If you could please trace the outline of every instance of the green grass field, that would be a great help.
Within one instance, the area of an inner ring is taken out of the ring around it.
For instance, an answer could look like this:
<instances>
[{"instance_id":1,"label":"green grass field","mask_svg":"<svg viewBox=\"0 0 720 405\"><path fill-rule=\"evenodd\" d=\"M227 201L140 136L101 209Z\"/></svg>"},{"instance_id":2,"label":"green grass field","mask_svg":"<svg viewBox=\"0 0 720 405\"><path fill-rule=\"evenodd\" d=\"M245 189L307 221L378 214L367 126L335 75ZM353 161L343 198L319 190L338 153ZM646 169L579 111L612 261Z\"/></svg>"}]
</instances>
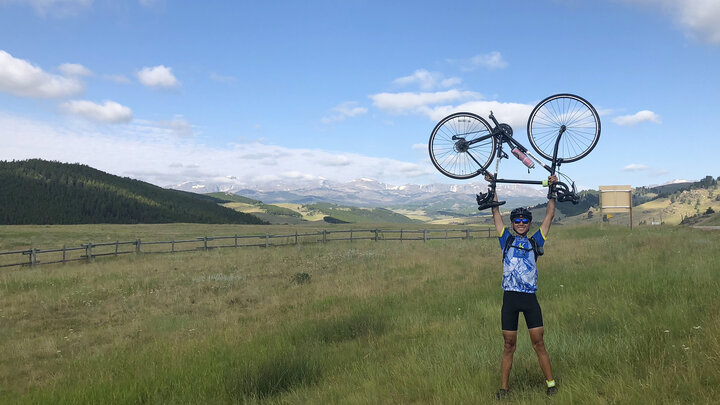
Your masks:
<instances>
[{"instance_id":1,"label":"green grass field","mask_svg":"<svg viewBox=\"0 0 720 405\"><path fill-rule=\"evenodd\" d=\"M502 338L499 325L501 266L497 239L420 242L340 242L272 248L225 249L193 253L129 256L73 264L4 269L0 275L0 402L41 404L106 403L313 403L443 403L474 404L491 402L499 385ZM560 390L556 398L545 398L543 378L525 330L521 326L511 379L512 403L600 404L717 403L720 392L720 233L673 227L629 229L623 227L553 227L540 262L539 297L545 318L546 342ZM68 230L60 228L46 233L59 240ZM177 225L176 232L196 233L199 229ZM103 229L124 235L124 228ZM4 229L6 237L21 228Z\"/></svg>"}]
</instances>

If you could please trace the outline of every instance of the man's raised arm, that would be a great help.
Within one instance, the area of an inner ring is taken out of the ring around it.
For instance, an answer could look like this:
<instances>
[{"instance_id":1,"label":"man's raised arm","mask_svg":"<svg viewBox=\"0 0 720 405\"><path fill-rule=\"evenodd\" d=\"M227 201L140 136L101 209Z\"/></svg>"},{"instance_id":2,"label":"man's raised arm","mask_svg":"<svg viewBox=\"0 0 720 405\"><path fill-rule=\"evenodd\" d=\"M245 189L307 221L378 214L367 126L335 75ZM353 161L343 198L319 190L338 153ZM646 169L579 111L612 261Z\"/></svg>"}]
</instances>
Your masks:
<instances>
[{"instance_id":1,"label":"man's raised arm","mask_svg":"<svg viewBox=\"0 0 720 405\"><path fill-rule=\"evenodd\" d=\"M540 226L540 229L543 235L543 237L547 237L551 225L554 218L556 206L556 200L553 195L553 198L549 199L547 205L546 214ZM548 186L552 187L554 183L558 181L557 176L553 175L548 178Z\"/></svg>"}]
</instances>

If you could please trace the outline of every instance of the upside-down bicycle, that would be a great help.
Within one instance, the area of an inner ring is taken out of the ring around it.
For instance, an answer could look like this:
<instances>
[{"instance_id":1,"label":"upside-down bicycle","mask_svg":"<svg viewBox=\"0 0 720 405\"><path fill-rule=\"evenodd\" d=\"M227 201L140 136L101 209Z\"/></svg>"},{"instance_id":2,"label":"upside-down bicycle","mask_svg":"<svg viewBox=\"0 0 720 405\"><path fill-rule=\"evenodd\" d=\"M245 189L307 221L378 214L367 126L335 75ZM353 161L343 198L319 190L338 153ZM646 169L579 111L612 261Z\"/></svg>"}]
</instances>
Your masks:
<instances>
[{"instance_id":1,"label":"upside-down bicycle","mask_svg":"<svg viewBox=\"0 0 720 405\"><path fill-rule=\"evenodd\" d=\"M478 210L504 205L505 201L493 201L497 183L531 184L547 186L547 181L503 179L497 178L500 161L509 157L503 150L503 145L507 144L513 153L530 171L536 161L552 175L558 174L572 184L557 181L548 189L548 198L556 198L560 202L569 201L576 205L579 200L574 181L559 171L561 164L577 161L589 154L597 144L601 129L600 119L596 110L588 101L576 95L563 93L547 97L535 106L530 114L527 125L528 138L534 150L541 156L551 162L549 166L536 157L513 137L513 131L510 125L498 122L491 111L489 117L494 124L493 128L483 117L467 112L458 112L444 118L434 127L429 142L429 152L432 163L442 174L455 179L469 179L481 174L490 179L488 192L477 194ZM487 169L495 155L496 159L495 173L490 173Z\"/></svg>"}]
</instances>

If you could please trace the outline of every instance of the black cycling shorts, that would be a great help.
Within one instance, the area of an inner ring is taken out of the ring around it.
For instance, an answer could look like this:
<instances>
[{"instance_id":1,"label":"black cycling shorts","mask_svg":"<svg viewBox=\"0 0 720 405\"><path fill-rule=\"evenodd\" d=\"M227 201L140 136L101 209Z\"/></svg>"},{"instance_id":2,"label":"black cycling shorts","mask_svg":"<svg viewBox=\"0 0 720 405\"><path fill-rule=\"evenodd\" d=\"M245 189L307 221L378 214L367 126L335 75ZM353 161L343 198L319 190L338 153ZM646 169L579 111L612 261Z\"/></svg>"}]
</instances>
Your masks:
<instances>
[{"instance_id":1,"label":"black cycling shorts","mask_svg":"<svg viewBox=\"0 0 720 405\"><path fill-rule=\"evenodd\" d=\"M540 306L534 293L526 293L511 291L505 291L503 297L503 304L501 312L502 326L502 330L511 331L517 331L518 325L519 313L523 312L528 329L530 329L543 326L542 313Z\"/></svg>"}]
</instances>

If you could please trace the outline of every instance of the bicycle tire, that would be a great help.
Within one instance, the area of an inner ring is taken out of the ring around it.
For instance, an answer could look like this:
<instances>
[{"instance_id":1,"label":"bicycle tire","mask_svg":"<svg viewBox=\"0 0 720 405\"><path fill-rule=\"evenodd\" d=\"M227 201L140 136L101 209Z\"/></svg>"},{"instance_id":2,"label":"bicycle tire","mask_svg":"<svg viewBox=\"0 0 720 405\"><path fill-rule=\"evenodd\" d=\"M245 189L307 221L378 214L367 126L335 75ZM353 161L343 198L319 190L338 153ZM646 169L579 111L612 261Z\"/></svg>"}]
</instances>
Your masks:
<instances>
[{"instance_id":1,"label":"bicycle tire","mask_svg":"<svg viewBox=\"0 0 720 405\"><path fill-rule=\"evenodd\" d=\"M552 160L557 136L562 125L566 127L559 144L557 158L562 159L564 163L580 160L591 152L598 142L601 130L601 124L597 111L588 101L576 95L563 93L550 96L538 103L529 116L527 127L528 138L534 150L547 160Z\"/></svg>"},{"instance_id":2,"label":"bicycle tire","mask_svg":"<svg viewBox=\"0 0 720 405\"><path fill-rule=\"evenodd\" d=\"M467 179L477 176L482 169L486 169L494 156L496 145L495 138L490 135L492 131L488 122L476 114L465 112L458 112L445 117L435 126L430 137L428 147L431 160L433 164L442 174L455 179ZM465 148L462 141L467 142L483 138L482 140ZM454 140L454 136L459 138Z\"/></svg>"}]
</instances>

